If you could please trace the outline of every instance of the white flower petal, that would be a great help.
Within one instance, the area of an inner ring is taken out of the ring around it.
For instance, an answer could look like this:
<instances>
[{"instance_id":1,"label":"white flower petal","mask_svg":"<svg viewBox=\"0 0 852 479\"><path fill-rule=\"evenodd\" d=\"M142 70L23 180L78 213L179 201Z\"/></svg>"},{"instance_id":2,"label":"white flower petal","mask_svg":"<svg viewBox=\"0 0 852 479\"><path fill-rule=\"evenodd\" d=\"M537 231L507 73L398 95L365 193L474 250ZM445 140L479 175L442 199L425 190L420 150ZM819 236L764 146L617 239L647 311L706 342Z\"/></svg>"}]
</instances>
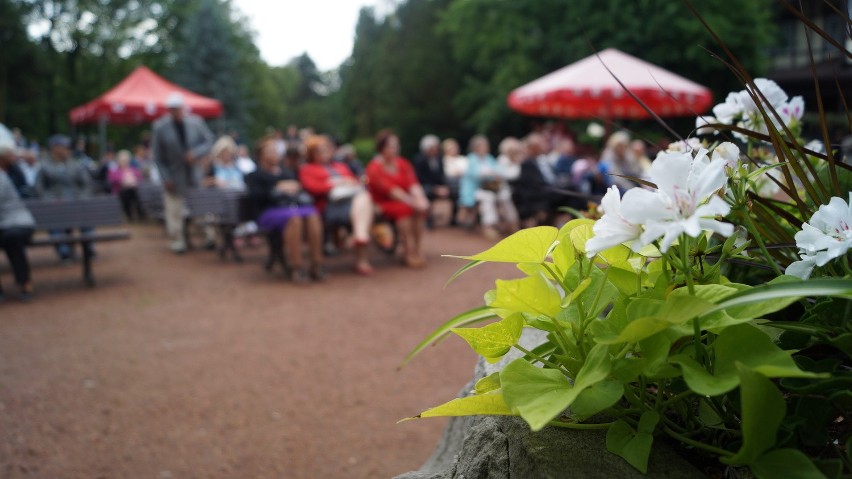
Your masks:
<instances>
[{"instance_id":1,"label":"white flower petal","mask_svg":"<svg viewBox=\"0 0 852 479\"><path fill-rule=\"evenodd\" d=\"M815 266L814 262L810 260L802 260L790 264L785 270L785 274L798 277L802 279L808 279L812 273Z\"/></svg>"}]
</instances>

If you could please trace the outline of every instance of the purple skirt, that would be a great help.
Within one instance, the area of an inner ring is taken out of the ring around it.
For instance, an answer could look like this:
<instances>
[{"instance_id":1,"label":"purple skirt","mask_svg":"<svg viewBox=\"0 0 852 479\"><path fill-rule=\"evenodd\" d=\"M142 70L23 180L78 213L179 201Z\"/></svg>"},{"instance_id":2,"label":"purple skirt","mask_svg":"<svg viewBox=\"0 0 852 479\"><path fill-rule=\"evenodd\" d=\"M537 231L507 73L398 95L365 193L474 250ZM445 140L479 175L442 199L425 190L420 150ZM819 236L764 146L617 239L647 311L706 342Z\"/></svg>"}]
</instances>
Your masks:
<instances>
[{"instance_id":1,"label":"purple skirt","mask_svg":"<svg viewBox=\"0 0 852 479\"><path fill-rule=\"evenodd\" d=\"M258 218L256 222L259 228L265 230L280 230L286 225L290 218L297 217L306 217L317 214L317 210L314 206L310 205L309 206L277 207L265 210Z\"/></svg>"}]
</instances>

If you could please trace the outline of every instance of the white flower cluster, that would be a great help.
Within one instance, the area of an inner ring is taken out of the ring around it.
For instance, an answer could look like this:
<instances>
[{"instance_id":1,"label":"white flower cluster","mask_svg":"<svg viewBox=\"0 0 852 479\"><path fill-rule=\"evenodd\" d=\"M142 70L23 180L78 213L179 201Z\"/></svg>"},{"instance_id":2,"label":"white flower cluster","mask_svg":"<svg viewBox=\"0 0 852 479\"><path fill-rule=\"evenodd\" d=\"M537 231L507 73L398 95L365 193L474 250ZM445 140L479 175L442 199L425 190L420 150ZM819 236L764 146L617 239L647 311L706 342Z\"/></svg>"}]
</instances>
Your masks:
<instances>
[{"instance_id":1,"label":"white flower cluster","mask_svg":"<svg viewBox=\"0 0 852 479\"><path fill-rule=\"evenodd\" d=\"M801 260L790 264L784 273L804 279L809 278L815 266L823 266L832 260L845 254L852 246L852 192L849 203L838 197L832 197L828 204L822 205L809 221L802 225L802 230L795 234L796 245L799 249Z\"/></svg>"},{"instance_id":2,"label":"white flower cluster","mask_svg":"<svg viewBox=\"0 0 852 479\"><path fill-rule=\"evenodd\" d=\"M732 158L739 158L739 149L731 143L723 143L714 150L711 157L706 149L700 148L694 156L689 152L660 152L649 171L650 180L658 186L656 190L634 188L626 192L622 199L616 185L609 188L600 205L605 215L593 225L594 236L586 242L587 255L591 257L600 252L623 243L632 242L630 246L635 251L662 238L659 245L661 251L666 252L676 238L685 233L694 239L706 231L712 231L728 237L732 234L734 227L715 218L729 213L730 207L717 193L725 186L728 178L726 168Z\"/></svg>"},{"instance_id":3,"label":"white flower cluster","mask_svg":"<svg viewBox=\"0 0 852 479\"><path fill-rule=\"evenodd\" d=\"M712 109L714 116L701 116L696 119L696 127L700 134L714 132L706 125L719 123L733 125L752 131L764 134L768 133L764 117L761 113L750 92L761 101L763 107L775 127L780 129L781 125L770 110L775 110L785 125L789 127L797 123L801 119L804 112L804 102L801 96L790 98L774 81L763 78L758 78L753 81L760 93L750 91L750 87L744 90L729 93L724 103L718 104ZM734 132L735 136L744 141L749 140L746 135Z\"/></svg>"}]
</instances>

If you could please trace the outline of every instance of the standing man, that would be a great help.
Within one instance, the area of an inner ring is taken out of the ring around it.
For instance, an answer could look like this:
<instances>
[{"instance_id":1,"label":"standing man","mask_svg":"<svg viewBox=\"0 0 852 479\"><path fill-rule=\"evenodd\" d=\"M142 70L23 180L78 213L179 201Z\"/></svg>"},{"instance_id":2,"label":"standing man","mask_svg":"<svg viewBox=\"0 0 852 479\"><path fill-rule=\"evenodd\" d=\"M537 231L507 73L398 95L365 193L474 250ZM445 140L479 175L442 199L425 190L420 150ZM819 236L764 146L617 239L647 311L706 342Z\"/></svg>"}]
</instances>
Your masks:
<instances>
[{"instance_id":1,"label":"standing man","mask_svg":"<svg viewBox=\"0 0 852 479\"><path fill-rule=\"evenodd\" d=\"M168 97L166 103L169 113L154 122L152 129L151 154L158 168L164 189L165 222L170 241L170 249L177 254L185 253L187 247L184 232L184 213L185 207L184 196L188 189L197 185L196 168L199 162L211 150L215 138L201 118L184 111L183 95L175 92Z\"/></svg>"}]
</instances>

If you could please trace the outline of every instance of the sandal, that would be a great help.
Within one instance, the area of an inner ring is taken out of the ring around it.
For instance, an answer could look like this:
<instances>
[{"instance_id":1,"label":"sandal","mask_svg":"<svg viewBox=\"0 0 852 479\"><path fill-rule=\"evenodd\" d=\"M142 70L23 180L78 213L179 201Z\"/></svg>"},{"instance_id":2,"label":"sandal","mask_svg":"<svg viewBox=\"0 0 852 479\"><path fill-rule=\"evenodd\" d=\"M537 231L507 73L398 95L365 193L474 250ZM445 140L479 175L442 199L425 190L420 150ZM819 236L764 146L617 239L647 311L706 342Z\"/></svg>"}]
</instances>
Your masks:
<instances>
[{"instance_id":1,"label":"sandal","mask_svg":"<svg viewBox=\"0 0 852 479\"><path fill-rule=\"evenodd\" d=\"M303 271L298 269L294 269L294 270L290 272L290 279L293 284L299 285L303 285L307 283L307 274Z\"/></svg>"},{"instance_id":2,"label":"sandal","mask_svg":"<svg viewBox=\"0 0 852 479\"><path fill-rule=\"evenodd\" d=\"M356 264L353 269L358 274L362 276L369 276L373 274L374 270L372 266L368 264Z\"/></svg>"},{"instance_id":3,"label":"sandal","mask_svg":"<svg viewBox=\"0 0 852 479\"><path fill-rule=\"evenodd\" d=\"M324 270L323 266L312 266L310 270L310 275L311 279L317 282L323 282L327 279L327 275Z\"/></svg>"}]
</instances>

